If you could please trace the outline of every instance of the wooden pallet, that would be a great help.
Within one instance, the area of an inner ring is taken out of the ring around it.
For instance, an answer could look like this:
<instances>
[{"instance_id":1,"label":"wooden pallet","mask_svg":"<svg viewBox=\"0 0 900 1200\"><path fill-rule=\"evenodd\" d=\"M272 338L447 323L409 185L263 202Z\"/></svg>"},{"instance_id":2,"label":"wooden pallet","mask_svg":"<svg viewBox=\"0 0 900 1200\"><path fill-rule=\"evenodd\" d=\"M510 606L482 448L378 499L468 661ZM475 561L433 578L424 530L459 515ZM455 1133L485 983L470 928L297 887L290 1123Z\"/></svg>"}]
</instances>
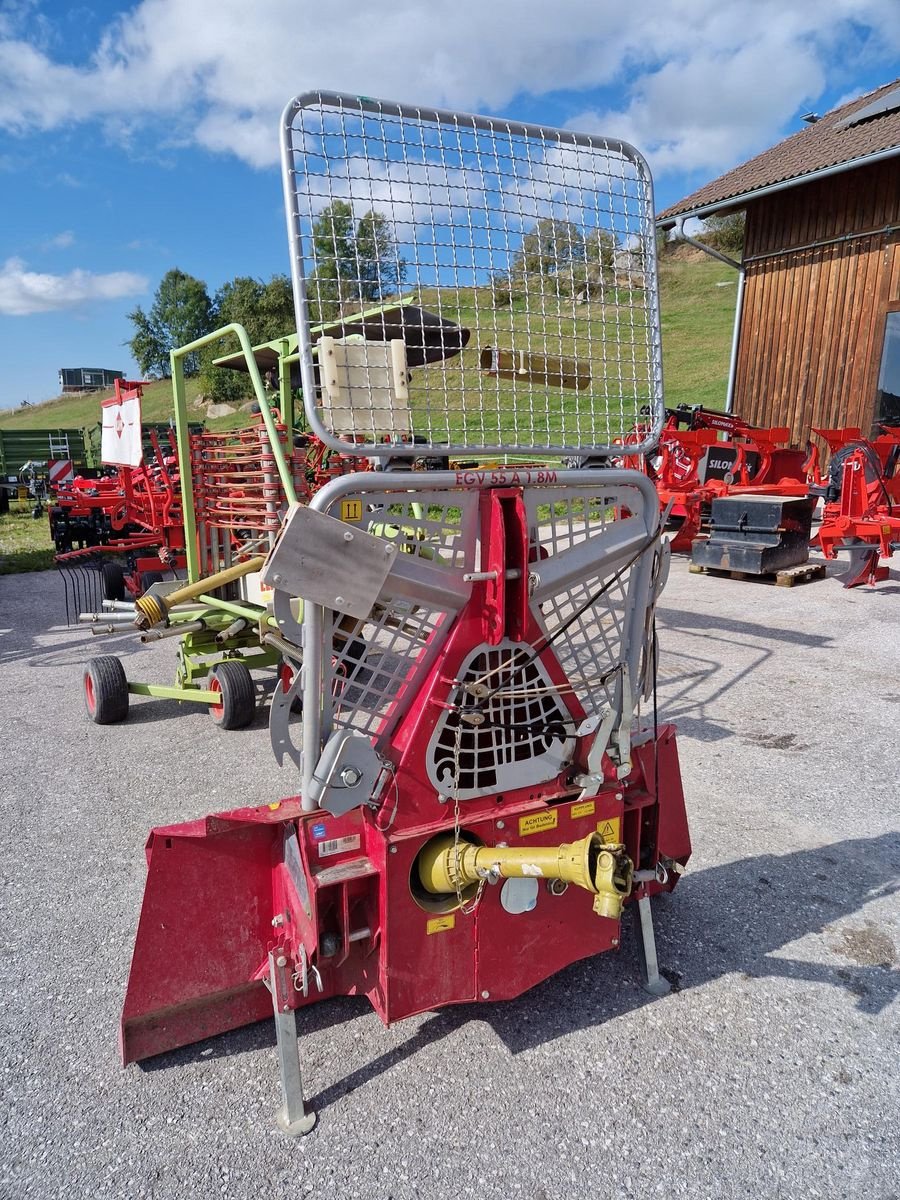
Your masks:
<instances>
[{"instance_id":1,"label":"wooden pallet","mask_svg":"<svg viewBox=\"0 0 900 1200\"><path fill-rule=\"evenodd\" d=\"M696 574L705 573L713 576L724 577L745 581L774 582L776 586L787 587L825 577L826 572L825 565L821 563L808 563L785 569L777 572L759 575L741 571L710 568L691 563L689 567L690 572Z\"/></svg>"}]
</instances>

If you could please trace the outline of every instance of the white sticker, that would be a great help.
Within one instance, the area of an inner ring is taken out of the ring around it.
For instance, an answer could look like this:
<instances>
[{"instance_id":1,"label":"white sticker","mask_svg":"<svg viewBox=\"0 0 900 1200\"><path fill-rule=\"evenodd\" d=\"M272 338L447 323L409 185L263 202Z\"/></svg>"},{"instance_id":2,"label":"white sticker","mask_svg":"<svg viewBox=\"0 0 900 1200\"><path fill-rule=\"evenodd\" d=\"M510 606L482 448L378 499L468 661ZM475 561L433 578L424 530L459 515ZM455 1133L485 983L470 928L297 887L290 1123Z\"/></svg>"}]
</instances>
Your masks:
<instances>
[{"instance_id":1,"label":"white sticker","mask_svg":"<svg viewBox=\"0 0 900 1200\"><path fill-rule=\"evenodd\" d=\"M320 842L318 847L320 857L324 857L340 853L358 849L361 843L360 835L356 834L339 838L331 839Z\"/></svg>"}]
</instances>

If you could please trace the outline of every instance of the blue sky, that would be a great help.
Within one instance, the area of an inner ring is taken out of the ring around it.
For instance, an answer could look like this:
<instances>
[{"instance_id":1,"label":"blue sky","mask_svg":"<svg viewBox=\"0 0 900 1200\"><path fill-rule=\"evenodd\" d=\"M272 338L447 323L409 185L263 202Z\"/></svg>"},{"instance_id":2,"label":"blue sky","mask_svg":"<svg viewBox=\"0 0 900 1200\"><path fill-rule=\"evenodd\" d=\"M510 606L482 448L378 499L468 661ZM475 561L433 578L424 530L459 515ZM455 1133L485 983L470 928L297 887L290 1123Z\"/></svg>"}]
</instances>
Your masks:
<instances>
[{"instance_id":1,"label":"blue sky","mask_svg":"<svg viewBox=\"0 0 900 1200\"><path fill-rule=\"evenodd\" d=\"M490 113L623 137L645 153L654 172L658 209L799 128L801 113L826 110L900 75L900 2L894 0L553 0L398 0L390 6L351 4L332 8L302 0L174 0L72 5L25 0L0 0L0 408L55 396L59 366L92 366L137 371L124 345L132 332L126 314L136 303L148 308L160 277L173 265L205 279L211 291L238 273L265 278L288 267L277 153L278 115L289 96L318 87Z\"/></svg>"}]
</instances>

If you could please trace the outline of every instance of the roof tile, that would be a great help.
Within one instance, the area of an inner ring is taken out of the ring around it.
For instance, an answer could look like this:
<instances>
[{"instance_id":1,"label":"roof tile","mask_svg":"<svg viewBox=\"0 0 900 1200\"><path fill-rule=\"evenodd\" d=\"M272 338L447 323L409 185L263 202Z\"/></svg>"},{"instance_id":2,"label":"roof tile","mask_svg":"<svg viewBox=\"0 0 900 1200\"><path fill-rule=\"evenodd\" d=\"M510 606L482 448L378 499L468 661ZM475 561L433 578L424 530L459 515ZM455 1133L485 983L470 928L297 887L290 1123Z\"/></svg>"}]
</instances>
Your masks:
<instances>
[{"instance_id":1,"label":"roof tile","mask_svg":"<svg viewBox=\"0 0 900 1200\"><path fill-rule=\"evenodd\" d=\"M867 107L897 87L900 80L895 80L831 111L816 122L805 127L768 150L729 171L658 214L657 221L684 215L709 206L725 208L730 200L778 183L794 180L798 183L807 175L813 172L900 146L900 109L896 108L848 126L845 121L856 111Z\"/></svg>"}]
</instances>

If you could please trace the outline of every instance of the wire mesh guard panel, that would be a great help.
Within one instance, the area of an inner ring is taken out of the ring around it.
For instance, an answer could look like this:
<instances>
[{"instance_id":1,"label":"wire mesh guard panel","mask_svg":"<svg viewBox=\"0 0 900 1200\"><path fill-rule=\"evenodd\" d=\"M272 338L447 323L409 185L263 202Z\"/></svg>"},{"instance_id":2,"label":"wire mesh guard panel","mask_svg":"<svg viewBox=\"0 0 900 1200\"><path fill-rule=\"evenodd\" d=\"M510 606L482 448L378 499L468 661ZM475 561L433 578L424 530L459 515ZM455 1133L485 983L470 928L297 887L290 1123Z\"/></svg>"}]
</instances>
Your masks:
<instances>
[{"instance_id":1,"label":"wire mesh guard panel","mask_svg":"<svg viewBox=\"0 0 900 1200\"><path fill-rule=\"evenodd\" d=\"M385 738L408 706L443 640L437 633L457 609L422 597L391 594L391 577L369 618L357 621L332 612L330 636L333 653L321 691L324 698L326 721ZM361 526L371 533L398 543L403 554L456 575L475 570L477 547L477 494L427 490L403 495L367 493L342 500L351 507L355 499L366 516Z\"/></svg>"},{"instance_id":2,"label":"wire mesh guard panel","mask_svg":"<svg viewBox=\"0 0 900 1200\"><path fill-rule=\"evenodd\" d=\"M535 577L557 582L534 585L530 607L540 634L534 643L504 640L496 646L475 646L461 668L458 686L451 687L431 740L427 770L437 790L449 789L448 773L460 772L454 793L462 799L555 777L568 755L577 723L622 702L622 682L626 676L636 696L649 594L648 545L656 512L648 513L635 487L593 489L586 486L527 489L524 494ZM382 747L419 693L421 683L445 643L455 609L403 587L404 595L391 595L391 578L369 618L357 621L334 612L325 632L333 653L323 658L324 727L352 728L371 735ZM362 492L353 497L367 514L362 526L372 533L398 541L403 553L459 576L479 569L477 492L435 489L403 496ZM460 723L455 707L468 703L465 685L489 673L492 693L481 728ZM566 681L555 680L538 653L552 640L550 651Z\"/></svg>"},{"instance_id":3,"label":"wire mesh guard panel","mask_svg":"<svg viewBox=\"0 0 900 1200\"><path fill-rule=\"evenodd\" d=\"M619 140L317 92L292 102L286 111L283 133L284 181L307 412L314 430L348 444L411 443L461 452L601 453L637 428L649 446L662 421L662 397L652 183L641 155ZM319 364L318 336L324 325L333 336Z\"/></svg>"}]
</instances>

